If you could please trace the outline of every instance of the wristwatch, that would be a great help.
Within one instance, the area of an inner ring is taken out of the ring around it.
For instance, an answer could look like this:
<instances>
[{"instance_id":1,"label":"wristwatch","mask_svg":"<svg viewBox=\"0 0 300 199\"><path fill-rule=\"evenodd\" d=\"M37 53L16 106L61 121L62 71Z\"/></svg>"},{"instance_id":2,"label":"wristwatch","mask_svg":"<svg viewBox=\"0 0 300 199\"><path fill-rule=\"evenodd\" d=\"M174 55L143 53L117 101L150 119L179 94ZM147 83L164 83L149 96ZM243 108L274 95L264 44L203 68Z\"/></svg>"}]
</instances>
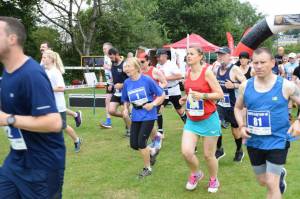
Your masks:
<instances>
[{"instance_id":1,"label":"wristwatch","mask_svg":"<svg viewBox=\"0 0 300 199\"><path fill-rule=\"evenodd\" d=\"M208 94L206 93L204 93L202 99L204 100L208 99Z\"/></svg>"},{"instance_id":2,"label":"wristwatch","mask_svg":"<svg viewBox=\"0 0 300 199\"><path fill-rule=\"evenodd\" d=\"M9 126L13 126L15 124L16 120L15 116L13 114L7 117L7 123Z\"/></svg>"}]
</instances>

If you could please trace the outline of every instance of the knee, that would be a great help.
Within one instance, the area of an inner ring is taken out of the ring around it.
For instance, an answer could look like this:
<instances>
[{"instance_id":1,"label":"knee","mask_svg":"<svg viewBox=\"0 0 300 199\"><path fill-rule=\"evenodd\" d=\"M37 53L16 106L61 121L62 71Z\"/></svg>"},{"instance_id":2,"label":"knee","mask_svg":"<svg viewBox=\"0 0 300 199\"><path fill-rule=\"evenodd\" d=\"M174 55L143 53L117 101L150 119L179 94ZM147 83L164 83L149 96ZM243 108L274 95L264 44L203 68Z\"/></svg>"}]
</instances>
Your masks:
<instances>
[{"instance_id":1,"label":"knee","mask_svg":"<svg viewBox=\"0 0 300 199\"><path fill-rule=\"evenodd\" d=\"M108 110L110 115L114 115L115 113L115 109L112 107L110 105Z\"/></svg>"},{"instance_id":2,"label":"knee","mask_svg":"<svg viewBox=\"0 0 300 199\"><path fill-rule=\"evenodd\" d=\"M182 150L182 154L185 159L187 160L191 160L194 156L194 150L187 149L183 148Z\"/></svg>"},{"instance_id":3,"label":"knee","mask_svg":"<svg viewBox=\"0 0 300 199\"><path fill-rule=\"evenodd\" d=\"M215 154L209 153L205 153L204 151L204 157L206 161L211 161L216 159Z\"/></svg>"}]
</instances>

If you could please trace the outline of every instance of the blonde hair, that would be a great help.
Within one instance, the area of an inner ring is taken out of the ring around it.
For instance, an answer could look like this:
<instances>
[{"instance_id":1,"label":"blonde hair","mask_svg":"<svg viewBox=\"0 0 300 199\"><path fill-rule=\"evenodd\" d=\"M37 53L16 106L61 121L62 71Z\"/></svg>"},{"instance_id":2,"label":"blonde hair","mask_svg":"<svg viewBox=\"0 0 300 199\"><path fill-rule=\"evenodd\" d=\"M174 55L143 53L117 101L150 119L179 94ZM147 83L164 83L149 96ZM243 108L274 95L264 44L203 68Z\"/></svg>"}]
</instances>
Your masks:
<instances>
[{"instance_id":1,"label":"blonde hair","mask_svg":"<svg viewBox=\"0 0 300 199\"><path fill-rule=\"evenodd\" d=\"M129 62L131 62L138 71L140 74L141 70L141 64L139 60L135 57L131 57L129 58L126 59L127 64Z\"/></svg>"},{"instance_id":2,"label":"blonde hair","mask_svg":"<svg viewBox=\"0 0 300 199\"><path fill-rule=\"evenodd\" d=\"M65 72L64 66L62 60L60 56L57 52L50 50L46 50L44 53L51 59L52 59L55 66L63 75Z\"/></svg>"}]
</instances>

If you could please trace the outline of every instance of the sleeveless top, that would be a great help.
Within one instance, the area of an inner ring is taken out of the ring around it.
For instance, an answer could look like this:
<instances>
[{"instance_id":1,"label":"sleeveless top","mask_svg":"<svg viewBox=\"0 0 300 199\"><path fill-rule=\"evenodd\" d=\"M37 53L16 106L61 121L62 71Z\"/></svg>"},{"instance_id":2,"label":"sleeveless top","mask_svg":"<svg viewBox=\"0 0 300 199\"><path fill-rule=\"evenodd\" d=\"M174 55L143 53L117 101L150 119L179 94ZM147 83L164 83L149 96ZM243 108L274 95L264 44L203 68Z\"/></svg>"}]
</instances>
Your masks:
<instances>
[{"instance_id":1,"label":"sleeveless top","mask_svg":"<svg viewBox=\"0 0 300 199\"><path fill-rule=\"evenodd\" d=\"M213 100L203 100L197 101L192 99L189 95L189 90L191 89L198 92L205 93L211 93L212 91L208 83L205 79L205 74L208 67L208 63L202 70L200 75L199 75L198 79L194 80L191 80L190 71L188 74L184 84L185 88L185 91L188 96L186 105L187 111L187 116L193 121L198 121L206 119L213 113L216 111L216 106Z\"/></svg>"},{"instance_id":2,"label":"sleeveless top","mask_svg":"<svg viewBox=\"0 0 300 199\"><path fill-rule=\"evenodd\" d=\"M246 145L255 148L268 150L275 149L284 149L286 145L286 142L289 138L287 132L290 126L288 114L288 100L284 98L282 91L283 77L277 76L276 82L270 91L266 92L257 92L254 87L254 78L249 79L246 86L244 94L244 102L247 109L247 125L250 130L251 138L247 140Z\"/></svg>"},{"instance_id":3,"label":"sleeveless top","mask_svg":"<svg viewBox=\"0 0 300 199\"><path fill-rule=\"evenodd\" d=\"M152 78L150 79L153 79L156 83L160 83L159 82L158 80L154 78L153 73L154 68L152 65L147 72L143 72L143 74L148 76Z\"/></svg>"},{"instance_id":4,"label":"sleeveless top","mask_svg":"<svg viewBox=\"0 0 300 199\"><path fill-rule=\"evenodd\" d=\"M221 75L220 72L221 67L218 68L217 75L217 79L223 91L224 95L224 99L220 100L218 103L218 105L225 108L229 108L233 109L236 101L235 89L227 89L225 86L225 82L228 80L230 80L230 72L232 68L234 65L232 64L226 71L224 75ZM234 83L233 80L232 82Z\"/></svg>"},{"instance_id":5,"label":"sleeveless top","mask_svg":"<svg viewBox=\"0 0 300 199\"><path fill-rule=\"evenodd\" d=\"M245 79L250 79L251 77L251 68L250 65L246 73L244 73L244 76L247 78Z\"/></svg>"}]
</instances>

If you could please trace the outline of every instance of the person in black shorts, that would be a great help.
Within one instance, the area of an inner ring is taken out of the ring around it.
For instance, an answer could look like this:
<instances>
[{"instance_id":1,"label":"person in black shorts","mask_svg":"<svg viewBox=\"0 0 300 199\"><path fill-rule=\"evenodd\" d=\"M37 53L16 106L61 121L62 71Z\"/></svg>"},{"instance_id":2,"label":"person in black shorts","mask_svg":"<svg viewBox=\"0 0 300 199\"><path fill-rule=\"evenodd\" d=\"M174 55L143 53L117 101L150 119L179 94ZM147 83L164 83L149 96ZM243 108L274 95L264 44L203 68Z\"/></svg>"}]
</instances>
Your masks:
<instances>
[{"instance_id":1,"label":"person in black shorts","mask_svg":"<svg viewBox=\"0 0 300 199\"><path fill-rule=\"evenodd\" d=\"M124 118L122 112L118 110L118 107L122 104L121 100L123 84L124 82L128 77L126 73L123 70L124 61L122 60L118 51L116 48L111 48L108 52L109 58L110 58L112 62L112 66L111 70L113 83L113 94L110 101L109 106L109 114L116 117L120 117L123 118L127 129L126 132L126 136L130 136L130 129L131 121L128 115L127 114Z\"/></svg>"}]
</instances>

